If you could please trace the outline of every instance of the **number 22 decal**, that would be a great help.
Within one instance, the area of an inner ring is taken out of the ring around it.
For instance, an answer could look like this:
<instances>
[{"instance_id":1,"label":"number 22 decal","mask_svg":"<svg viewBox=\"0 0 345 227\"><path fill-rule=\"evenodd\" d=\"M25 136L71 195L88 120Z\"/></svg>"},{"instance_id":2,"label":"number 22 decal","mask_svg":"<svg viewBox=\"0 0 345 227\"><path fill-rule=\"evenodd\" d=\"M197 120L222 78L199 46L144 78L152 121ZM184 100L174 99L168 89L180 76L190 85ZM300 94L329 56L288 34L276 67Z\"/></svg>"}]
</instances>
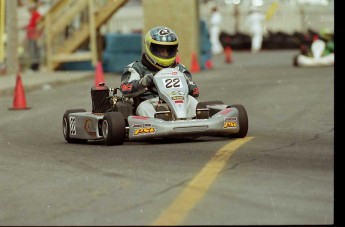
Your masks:
<instances>
[{"instance_id":1,"label":"number 22 decal","mask_svg":"<svg viewBox=\"0 0 345 227\"><path fill-rule=\"evenodd\" d=\"M179 78L169 78L164 80L165 86L167 88L171 88L182 87L182 84L179 82L181 82Z\"/></svg>"}]
</instances>

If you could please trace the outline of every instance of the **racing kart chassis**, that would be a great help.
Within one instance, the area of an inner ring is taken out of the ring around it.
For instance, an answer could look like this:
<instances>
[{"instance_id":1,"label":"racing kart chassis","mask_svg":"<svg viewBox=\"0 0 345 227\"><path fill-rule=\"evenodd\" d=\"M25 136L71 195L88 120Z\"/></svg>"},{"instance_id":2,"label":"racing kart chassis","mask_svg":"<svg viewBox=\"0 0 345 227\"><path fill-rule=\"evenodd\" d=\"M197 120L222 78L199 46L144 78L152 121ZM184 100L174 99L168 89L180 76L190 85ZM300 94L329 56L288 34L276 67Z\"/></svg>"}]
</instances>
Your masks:
<instances>
[{"instance_id":1,"label":"racing kart chassis","mask_svg":"<svg viewBox=\"0 0 345 227\"><path fill-rule=\"evenodd\" d=\"M72 109L66 110L63 116L62 127L65 140L69 143L85 143L88 141L103 141L107 146L116 145L120 145L127 141L140 141L156 139L196 138L202 136L222 136L233 138L242 138L246 136L248 131L248 118L247 113L243 105L239 104L231 105L227 105L220 101L213 101L199 102L196 108L196 118L186 118L186 104L188 97L188 86L183 74L177 70L171 69L163 69L154 76L154 83L160 98L160 102L156 109L157 111L154 118L143 116L139 116L135 114L136 107L134 99L122 95L118 88L110 89L103 83L96 87L91 87L92 108L92 112L88 112L84 109Z\"/></svg>"}]
</instances>

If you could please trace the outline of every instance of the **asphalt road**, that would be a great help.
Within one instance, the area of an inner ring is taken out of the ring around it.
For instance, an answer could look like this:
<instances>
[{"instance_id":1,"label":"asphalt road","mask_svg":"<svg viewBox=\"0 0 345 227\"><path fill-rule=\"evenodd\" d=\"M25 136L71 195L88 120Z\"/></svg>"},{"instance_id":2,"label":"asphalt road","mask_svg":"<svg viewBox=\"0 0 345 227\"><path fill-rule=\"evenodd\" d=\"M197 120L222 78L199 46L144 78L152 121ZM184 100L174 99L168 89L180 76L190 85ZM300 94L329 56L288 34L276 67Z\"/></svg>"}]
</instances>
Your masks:
<instances>
[{"instance_id":1,"label":"asphalt road","mask_svg":"<svg viewBox=\"0 0 345 227\"><path fill-rule=\"evenodd\" d=\"M334 67L312 68L293 68L292 57L297 51L265 51L261 53L233 52L233 64L226 64L222 55L213 59L214 69L194 74L194 79L201 91L200 101L221 100L229 104L242 104L246 108L249 119L249 131L246 139L231 139L204 137L185 142L126 142L121 146L110 147L95 143L83 145L65 143L62 132L62 116L66 109L83 108L91 112L91 99L90 90L94 80L81 81L48 89L31 91L26 94L27 102L31 109L11 111L12 97L0 97L0 121L0 225L316 225L333 224L334 220ZM120 75L106 75L106 82L111 88L119 85Z\"/></svg>"}]
</instances>

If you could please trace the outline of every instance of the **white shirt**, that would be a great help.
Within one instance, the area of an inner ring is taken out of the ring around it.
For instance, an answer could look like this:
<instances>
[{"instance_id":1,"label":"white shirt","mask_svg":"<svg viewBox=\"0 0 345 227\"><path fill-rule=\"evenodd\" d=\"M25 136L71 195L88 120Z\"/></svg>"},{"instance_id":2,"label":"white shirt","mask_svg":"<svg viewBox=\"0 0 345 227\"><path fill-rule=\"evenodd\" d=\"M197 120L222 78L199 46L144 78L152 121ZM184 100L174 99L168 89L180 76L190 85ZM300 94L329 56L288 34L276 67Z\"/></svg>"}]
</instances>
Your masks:
<instances>
[{"instance_id":1,"label":"white shirt","mask_svg":"<svg viewBox=\"0 0 345 227\"><path fill-rule=\"evenodd\" d=\"M214 11L216 12L213 12L211 16L210 21L211 26L218 26L220 25L222 21L222 17L219 11Z\"/></svg>"},{"instance_id":2,"label":"white shirt","mask_svg":"<svg viewBox=\"0 0 345 227\"><path fill-rule=\"evenodd\" d=\"M265 18L265 17L262 13L258 12L254 12L248 15L246 20L246 24L251 33L263 33L263 24L262 24Z\"/></svg>"}]
</instances>

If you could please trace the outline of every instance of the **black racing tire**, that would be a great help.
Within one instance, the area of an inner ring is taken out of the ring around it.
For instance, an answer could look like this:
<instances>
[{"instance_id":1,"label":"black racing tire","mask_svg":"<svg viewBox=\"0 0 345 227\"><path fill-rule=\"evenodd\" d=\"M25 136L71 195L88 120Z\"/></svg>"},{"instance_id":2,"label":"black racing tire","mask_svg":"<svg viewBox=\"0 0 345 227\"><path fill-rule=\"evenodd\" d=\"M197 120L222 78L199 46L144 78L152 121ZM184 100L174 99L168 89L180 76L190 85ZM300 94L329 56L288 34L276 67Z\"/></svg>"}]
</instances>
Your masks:
<instances>
[{"instance_id":1,"label":"black racing tire","mask_svg":"<svg viewBox=\"0 0 345 227\"><path fill-rule=\"evenodd\" d=\"M103 118L102 125L102 133L104 140L104 141L107 146L118 145L122 145L124 142L126 135L126 125L125 120L123 116L120 112L106 112Z\"/></svg>"},{"instance_id":2,"label":"black racing tire","mask_svg":"<svg viewBox=\"0 0 345 227\"><path fill-rule=\"evenodd\" d=\"M63 128L63 133L65 140L69 143L73 143L82 144L87 142L87 139L81 139L71 138L69 134L70 130L70 123L69 114L72 113L86 112L86 110L84 109L69 109L71 110L66 110L63 116L62 126Z\"/></svg>"},{"instance_id":3,"label":"black racing tire","mask_svg":"<svg viewBox=\"0 0 345 227\"><path fill-rule=\"evenodd\" d=\"M240 131L235 134L231 134L230 137L235 138L243 138L247 135L248 129L248 116L246 110L243 105L239 104L237 104L229 106L235 108L238 110L239 122Z\"/></svg>"}]
</instances>

